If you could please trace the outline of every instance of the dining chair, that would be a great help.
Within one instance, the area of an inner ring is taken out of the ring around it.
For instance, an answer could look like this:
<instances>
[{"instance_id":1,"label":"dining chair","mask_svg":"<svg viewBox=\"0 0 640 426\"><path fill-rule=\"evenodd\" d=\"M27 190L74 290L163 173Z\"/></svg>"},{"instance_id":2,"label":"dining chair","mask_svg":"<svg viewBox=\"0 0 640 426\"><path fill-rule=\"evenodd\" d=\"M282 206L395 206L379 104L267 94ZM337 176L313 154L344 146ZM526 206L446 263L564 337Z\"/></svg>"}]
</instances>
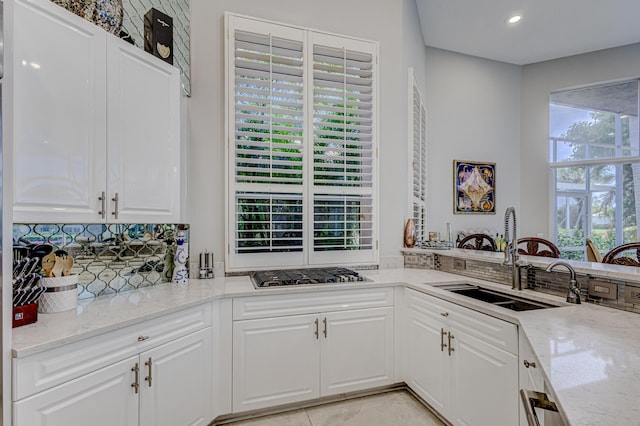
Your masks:
<instances>
[{"instance_id":1,"label":"dining chair","mask_svg":"<svg viewBox=\"0 0 640 426\"><path fill-rule=\"evenodd\" d=\"M602 259L602 263L623 265L632 266L640 266L640 242L632 242L615 247L605 254ZM631 250L634 253L630 255ZM632 256L635 256L635 260Z\"/></svg>"},{"instance_id":2,"label":"dining chair","mask_svg":"<svg viewBox=\"0 0 640 426\"><path fill-rule=\"evenodd\" d=\"M601 263L603 259L602 255L595 244L590 238L586 238L585 246L587 261Z\"/></svg>"},{"instance_id":3,"label":"dining chair","mask_svg":"<svg viewBox=\"0 0 640 426\"><path fill-rule=\"evenodd\" d=\"M560 252L557 246L550 241L542 238L532 237L527 237L518 239L518 253L522 255L537 256L543 257L558 258L560 257ZM524 243L525 247L521 247Z\"/></svg>"},{"instance_id":4,"label":"dining chair","mask_svg":"<svg viewBox=\"0 0 640 426\"><path fill-rule=\"evenodd\" d=\"M496 241L490 236L486 234L480 233L475 233L477 234L472 234L465 237L458 243L457 248L488 251L497 251Z\"/></svg>"}]
</instances>

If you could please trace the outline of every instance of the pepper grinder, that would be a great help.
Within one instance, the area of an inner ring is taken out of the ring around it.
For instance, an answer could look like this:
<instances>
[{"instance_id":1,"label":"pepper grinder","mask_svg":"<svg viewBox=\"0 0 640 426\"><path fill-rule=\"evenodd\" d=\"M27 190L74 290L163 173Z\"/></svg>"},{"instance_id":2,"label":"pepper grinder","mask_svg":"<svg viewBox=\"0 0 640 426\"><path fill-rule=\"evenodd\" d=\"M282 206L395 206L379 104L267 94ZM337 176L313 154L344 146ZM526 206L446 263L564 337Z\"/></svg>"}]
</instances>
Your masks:
<instances>
[{"instance_id":1,"label":"pepper grinder","mask_svg":"<svg viewBox=\"0 0 640 426\"><path fill-rule=\"evenodd\" d=\"M205 252L200 253L200 260L199 279L205 279L214 278L213 266L214 262L214 258L212 252L205 251Z\"/></svg>"}]
</instances>

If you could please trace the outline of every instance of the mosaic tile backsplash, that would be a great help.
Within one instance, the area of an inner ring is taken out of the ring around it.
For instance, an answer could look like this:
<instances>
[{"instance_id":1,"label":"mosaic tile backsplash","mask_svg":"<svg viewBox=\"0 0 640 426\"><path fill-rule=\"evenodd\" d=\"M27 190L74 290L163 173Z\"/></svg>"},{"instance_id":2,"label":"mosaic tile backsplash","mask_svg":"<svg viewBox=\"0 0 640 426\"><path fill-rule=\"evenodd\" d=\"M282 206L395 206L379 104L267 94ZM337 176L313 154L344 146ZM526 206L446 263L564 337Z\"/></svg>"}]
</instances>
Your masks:
<instances>
[{"instance_id":1,"label":"mosaic tile backsplash","mask_svg":"<svg viewBox=\"0 0 640 426\"><path fill-rule=\"evenodd\" d=\"M404 268L431 269L443 271L511 286L511 266L505 266L499 263L465 259L464 267L460 268L455 261L456 257L441 253L404 253ZM577 274L577 280L581 287L581 293L582 301L602 305L612 308L640 314L640 303L630 303L625 300L625 292L629 290L634 291L640 291L640 284L619 280L598 278L583 274ZM533 268L528 268L522 272L523 286L538 291L562 297L566 296L568 287L567 274L562 272L547 272L543 269ZM615 284L616 291L614 298L610 299L589 295L587 290L591 282Z\"/></svg>"},{"instance_id":2,"label":"mosaic tile backsplash","mask_svg":"<svg viewBox=\"0 0 640 426\"><path fill-rule=\"evenodd\" d=\"M75 259L71 274L78 274L78 299L87 299L102 295L123 292L170 281L173 264L172 254L175 249L175 237L178 231L184 231L187 248L189 239L189 226L185 224L13 224L13 258L28 256L29 247L35 244L50 244L65 251Z\"/></svg>"}]
</instances>

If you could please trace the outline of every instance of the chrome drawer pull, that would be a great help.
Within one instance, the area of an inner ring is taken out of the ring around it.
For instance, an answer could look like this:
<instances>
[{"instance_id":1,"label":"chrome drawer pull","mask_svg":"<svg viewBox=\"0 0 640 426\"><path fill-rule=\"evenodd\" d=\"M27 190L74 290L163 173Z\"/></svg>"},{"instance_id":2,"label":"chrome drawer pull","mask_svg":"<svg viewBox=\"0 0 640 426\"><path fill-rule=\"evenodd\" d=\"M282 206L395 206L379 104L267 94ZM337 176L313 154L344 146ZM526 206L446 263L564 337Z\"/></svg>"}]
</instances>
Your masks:
<instances>
[{"instance_id":1,"label":"chrome drawer pull","mask_svg":"<svg viewBox=\"0 0 640 426\"><path fill-rule=\"evenodd\" d=\"M444 343L444 336L448 334L447 333L442 327L441 329L441 351L442 353L447 346L447 345L448 344Z\"/></svg>"},{"instance_id":2,"label":"chrome drawer pull","mask_svg":"<svg viewBox=\"0 0 640 426\"><path fill-rule=\"evenodd\" d=\"M455 338L454 337L449 330L448 335L448 355L451 356L451 353L455 351L455 350L452 346L451 340Z\"/></svg>"},{"instance_id":3,"label":"chrome drawer pull","mask_svg":"<svg viewBox=\"0 0 640 426\"><path fill-rule=\"evenodd\" d=\"M151 387L152 383L152 361L151 357L145 362L145 366L149 367L148 368L148 376L145 377L145 381L149 382L148 383L148 386Z\"/></svg>"},{"instance_id":4,"label":"chrome drawer pull","mask_svg":"<svg viewBox=\"0 0 640 426\"><path fill-rule=\"evenodd\" d=\"M139 367L138 363L135 363L134 367L130 370L135 373L134 374L134 381L135 382L130 385L134 388L134 393L138 395L139 389Z\"/></svg>"},{"instance_id":5,"label":"chrome drawer pull","mask_svg":"<svg viewBox=\"0 0 640 426\"><path fill-rule=\"evenodd\" d=\"M104 220L106 213L106 195L104 191L103 190L100 197L98 197L99 201L101 201L101 209L98 213Z\"/></svg>"},{"instance_id":6,"label":"chrome drawer pull","mask_svg":"<svg viewBox=\"0 0 640 426\"><path fill-rule=\"evenodd\" d=\"M523 363L526 368L536 368L536 363L535 361L531 362L527 361L529 360L524 360Z\"/></svg>"},{"instance_id":7,"label":"chrome drawer pull","mask_svg":"<svg viewBox=\"0 0 640 426\"><path fill-rule=\"evenodd\" d=\"M115 193L114 199L113 197L112 200L115 204L115 208L112 214L116 220L117 218L118 220L119 212L119 197L118 193Z\"/></svg>"}]
</instances>

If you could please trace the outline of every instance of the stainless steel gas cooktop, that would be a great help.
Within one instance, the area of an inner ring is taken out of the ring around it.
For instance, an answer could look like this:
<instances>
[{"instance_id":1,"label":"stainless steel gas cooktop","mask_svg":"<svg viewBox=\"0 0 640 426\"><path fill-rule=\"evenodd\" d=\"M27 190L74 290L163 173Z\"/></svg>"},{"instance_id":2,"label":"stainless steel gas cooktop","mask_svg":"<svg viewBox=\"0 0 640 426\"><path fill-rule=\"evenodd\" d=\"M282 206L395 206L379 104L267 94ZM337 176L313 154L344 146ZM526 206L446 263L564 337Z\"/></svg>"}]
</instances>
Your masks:
<instances>
[{"instance_id":1,"label":"stainless steel gas cooktop","mask_svg":"<svg viewBox=\"0 0 640 426\"><path fill-rule=\"evenodd\" d=\"M344 268L314 268L310 269L301 269L281 270L259 271L250 274L255 289L281 286L322 284L356 282L361 282L370 281L369 279L352 270Z\"/></svg>"}]
</instances>

